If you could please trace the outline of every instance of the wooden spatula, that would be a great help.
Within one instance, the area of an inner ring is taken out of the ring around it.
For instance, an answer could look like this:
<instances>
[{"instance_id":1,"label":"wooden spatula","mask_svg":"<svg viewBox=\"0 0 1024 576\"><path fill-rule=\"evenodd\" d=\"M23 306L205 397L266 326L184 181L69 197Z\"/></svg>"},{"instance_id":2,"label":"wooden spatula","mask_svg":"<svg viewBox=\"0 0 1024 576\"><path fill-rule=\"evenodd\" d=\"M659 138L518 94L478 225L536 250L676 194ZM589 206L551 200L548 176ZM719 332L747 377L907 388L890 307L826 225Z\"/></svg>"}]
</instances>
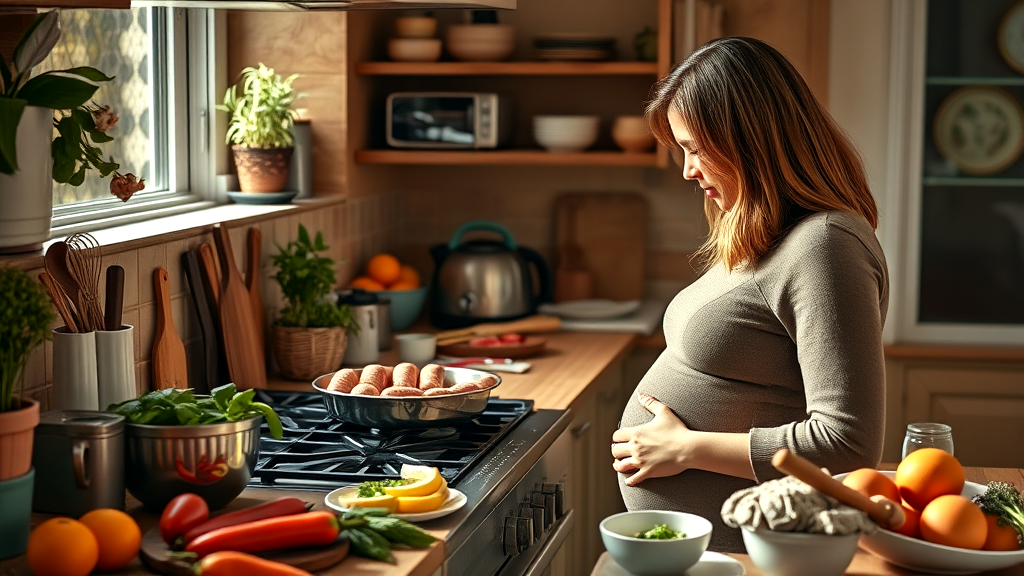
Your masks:
<instances>
[{"instance_id":1,"label":"wooden spatula","mask_svg":"<svg viewBox=\"0 0 1024 576\"><path fill-rule=\"evenodd\" d=\"M188 388L187 364L184 346L175 328L171 310L171 304L168 274L164 268L157 268L154 272L154 285L157 313L156 332L152 352L152 385L154 389L176 388L183 389Z\"/></svg>"},{"instance_id":2,"label":"wooden spatula","mask_svg":"<svg viewBox=\"0 0 1024 576\"><path fill-rule=\"evenodd\" d=\"M235 263L228 229L222 224L216 224L212 230L220 258L223 281L219 305L219 315L222 334L230 377L238 389L266 388L265 358L261 340L257 340L255 324L253 317L251 300L240 273Z\"/></svg>"},{"instance_id":3,"label":"wooden spatula","mask_svg":"<svg viewBox=\"0 0 1024 576\"><path fill-rule=\"evenodd\" d=\"M877 501L870 499L826 474L822 470L806 459L787 449L781 449L773 455L772 463L775 468L784 473L795 477L821 492L838 500L843 503L867 513L872 520L884 527L894 529L899 528L905 522L905 515L900 505L883 498Z\"/></svg>"},{"instance_id":4,"label":"wooden spatula","mask_svg":"<svg viewBox=\"0 0 1024 576\"><path fill-rule=\"evenodd\" d=\"M260 284L261 280L260 257L261 233L259 229L251 226L248 230L247 243L247 265L246 286L250 298L257 335L257 340L262 346L265 341L264 312Z\"/></svg>"},{"instance_id":5,"label":"wooden spatula","mask_svg":"<svg viewBox=\"0 0 1024 576\"><path fill-rule=\"evenodd\" d=\"M561 326L560 318L556 316L542 315L535 315L518 320L496 323L484 323L466 328L441 332L437 333L437 346L443 346L471 340L476 337L497 335L512 332L524 332L528 333L547 332L552 332L560 330Z\"/></svg>"}]
</instances>

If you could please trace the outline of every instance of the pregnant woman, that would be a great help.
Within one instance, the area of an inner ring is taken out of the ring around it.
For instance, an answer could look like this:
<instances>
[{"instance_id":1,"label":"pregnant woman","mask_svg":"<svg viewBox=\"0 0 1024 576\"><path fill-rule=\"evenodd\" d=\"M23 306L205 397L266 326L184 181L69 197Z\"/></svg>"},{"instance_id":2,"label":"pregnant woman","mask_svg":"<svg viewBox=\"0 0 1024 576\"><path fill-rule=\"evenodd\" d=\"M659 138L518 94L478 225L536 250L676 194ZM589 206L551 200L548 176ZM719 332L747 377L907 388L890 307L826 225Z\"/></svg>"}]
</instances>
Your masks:
<instances>
[{"instance_id":1,"label":"pregnant woman","mask_svg":"<svg viewBox=\"0 0 1024 576\"><path fill-rule=\"evenodd\" d=\"M769 463L776 450L786 447L834 473L876 466L881 456L884 407L884 366L881 336L888 302L888 275L883 253L875 235L877 212L858 153L791 64L771 46L750 38L724 38L707 43L659 81L646 113L652 132L681 159L683 178L696 182L704 192L710 235L698 253L705 273L675 297L666 311L663 324L667 347L635 389L610 446L627 509L677 509L703 516L714 524L711 550L743 552L740 532L721 522L720 507L732 492L781 475Z\"/></svg>"}]
</instances>

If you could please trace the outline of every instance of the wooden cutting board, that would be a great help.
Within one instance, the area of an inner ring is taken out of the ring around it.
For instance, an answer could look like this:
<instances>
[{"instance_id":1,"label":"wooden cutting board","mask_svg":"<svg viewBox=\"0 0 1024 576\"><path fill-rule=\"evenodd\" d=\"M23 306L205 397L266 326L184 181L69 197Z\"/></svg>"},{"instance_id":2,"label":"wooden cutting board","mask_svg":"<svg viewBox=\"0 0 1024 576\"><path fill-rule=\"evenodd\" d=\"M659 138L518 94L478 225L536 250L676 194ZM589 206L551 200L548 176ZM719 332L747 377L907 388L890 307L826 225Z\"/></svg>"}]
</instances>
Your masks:
<instances>
[{"instance_id":1,"label":"wooden cutting board","mask_svg":"<svg viewBox=\"0 0 1024 576\"><path fill-rule=\"evenodd\" d=\"M570 193L559 196L555 203L555 254L563 254L565 245L576 245L578 264L590 272L593 279L593 297L621 301L641 299L645 296L646 286L647 248L649 207L646 198L636 193Z\"/></svg>"},{"instance_id":2,"label":"wooden cutting board","mask_svg":"<svg viewBox=\"0 0 1024 576\"><path fill-rule=\"evenodd\" d=\"M290 565L312 572L321 571L338 563L348 556L350 544L347 534L343 533L335 543L329 546L276 551L256 554L260 557ZM160 536L158 528L154 528L145 534L141 542L140 558L145 566L155 572L172 576L195 576L190 561L167 555L170 549Z\"/></svg>"},{"instance_id":3,"label":"wooden cutting board","mask_svg":"<svg viewBox=\"0 0 1024 576\"><path fill-rule=\"evenodd\" d=\"M252 306L258 341L262 346L265 342L264 310L261 289L261 268L260 263L261 231L255 227L249 227L247 237L247 266L245 282Z\"/></svg>"},{"instance_id":4,"label":"wooden cutting board","mask_svg":"<svg viewBox=\"0 0 1024 576\"><path fill-rule=\"evenodd\" d=\"M170 388L184 389L189 387L185 351L182 340L176 330L172 315L168 271L163 268L157 268L154 272L154 287L156 298L156 333L152 350L152 388L156 390Z\"/></svg>"},{"instance_id":5,"label":"wooden cutting board","mask_svg":"<svg viewBox=\"0 0 1024 576\"><path fill-rule=\"evenodd\" d=\"M228 229L222 224L216 224L212 229L220 260L223 277L219 308L220 324L230 378L240 390L255 388L266 388L265 356L262 341L258 341L253 313L251 298L235 262Z\"/></svg>"}]
</instances>

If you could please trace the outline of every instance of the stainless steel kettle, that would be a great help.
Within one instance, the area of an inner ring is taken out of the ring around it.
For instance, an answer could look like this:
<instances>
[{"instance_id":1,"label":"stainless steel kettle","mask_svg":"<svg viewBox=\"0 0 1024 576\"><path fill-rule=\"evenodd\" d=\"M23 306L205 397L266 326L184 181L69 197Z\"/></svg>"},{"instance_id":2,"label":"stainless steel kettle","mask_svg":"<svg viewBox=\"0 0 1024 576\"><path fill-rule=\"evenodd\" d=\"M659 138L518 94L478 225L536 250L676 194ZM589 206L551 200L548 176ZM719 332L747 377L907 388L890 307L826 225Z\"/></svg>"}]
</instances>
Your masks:
<instances>
[{"instance_id":1,"label":"stainless steel kettle","mask_svg":"<svg viewBox=\"0 0 1024 576\"><path fill-rule=\"evenodd\" d=\"M436 245L430 250L435 262L431 291L431 323L437 327L444 329L463 327L486 321L512 320L534 314L539 304L551 301L553 290L552 276L546 260L536 251L517 245L510 232L499 224L488 221L471 221L460 226L447 244ZM462 242L462 236L468 232L479 230L494 232L502 237L501 241L478 239Z\"/></svg>"}]
</instances>

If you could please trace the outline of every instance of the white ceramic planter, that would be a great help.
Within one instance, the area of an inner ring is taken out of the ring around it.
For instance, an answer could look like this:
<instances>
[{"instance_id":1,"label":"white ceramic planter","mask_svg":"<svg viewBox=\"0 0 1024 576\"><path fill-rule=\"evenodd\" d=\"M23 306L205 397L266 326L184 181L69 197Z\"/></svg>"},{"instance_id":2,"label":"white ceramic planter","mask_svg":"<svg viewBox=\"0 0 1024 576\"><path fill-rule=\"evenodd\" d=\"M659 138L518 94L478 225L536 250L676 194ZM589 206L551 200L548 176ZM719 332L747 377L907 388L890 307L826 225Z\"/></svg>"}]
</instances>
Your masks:
<instances>
[{"instance_id":1,"label":"white ceramic planter","mask_svg":"<svg viewBox=\"0 0 1024 576\"><path fill-rule=\"evenodd\" d=\"M0 253L9 253L35 251L41 249L41 244L49 238L52 214L52 167L51 144L53 137L53 109L30 106L25 109L17 130L17 155L19 170L12 175L0 174Z\"/></svg>"}]
</instances>

